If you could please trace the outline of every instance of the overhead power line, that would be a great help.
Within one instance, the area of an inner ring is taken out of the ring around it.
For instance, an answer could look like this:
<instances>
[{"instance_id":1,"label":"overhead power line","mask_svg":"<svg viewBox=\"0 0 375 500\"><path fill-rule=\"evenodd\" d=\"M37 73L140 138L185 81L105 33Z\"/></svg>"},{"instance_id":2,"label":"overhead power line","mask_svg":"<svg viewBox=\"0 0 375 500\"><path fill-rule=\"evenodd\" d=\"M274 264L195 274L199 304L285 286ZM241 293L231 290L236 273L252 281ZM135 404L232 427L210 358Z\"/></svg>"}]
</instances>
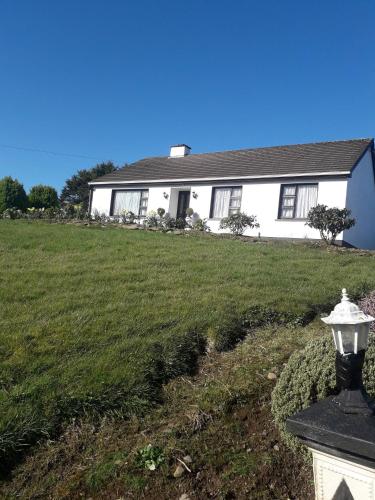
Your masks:
<instances>
[{"instance_id":1,"label":"overhead power line","mask_svg":"<svg viewBox=\"0 0 375 500\"><path fill-rule=\"evenodd\" d=\"M58 156L73 157L85 159L90 159L99 161L103 160L96 157L70 153L66 153L47 150L34 148L30 148L10 145L2 144L0 144L0 147L10 149L33 152L48 154Z\"/></svg>"}]
</instances>

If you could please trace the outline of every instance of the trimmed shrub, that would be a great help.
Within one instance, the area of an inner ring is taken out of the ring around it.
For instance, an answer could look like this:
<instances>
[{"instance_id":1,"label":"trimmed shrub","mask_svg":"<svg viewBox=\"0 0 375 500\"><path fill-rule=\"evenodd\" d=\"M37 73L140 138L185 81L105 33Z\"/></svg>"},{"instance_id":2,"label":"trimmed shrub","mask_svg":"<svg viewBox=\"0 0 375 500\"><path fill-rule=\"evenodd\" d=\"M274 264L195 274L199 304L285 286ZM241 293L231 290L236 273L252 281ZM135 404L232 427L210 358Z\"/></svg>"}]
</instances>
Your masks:
<instances>
[{"instance_id":1,"label":"trimmed shrub","mask_svg":"<svg viewBox=\"0 0 375 500\"><path fill-rule=\"evenodd\" d=\"M221 220L219 228L222 229L229 229L234 235L238 236L242 235L247 228L258 228L259 226L256 220L256 216L252 215L248 216L247 214L243 213L237 213L229 216Z\"/></svg>"},{"instance_id":2,"label":"trimmed shrub","mask_svg":"<svg viewBox=\"0 0 375 500\"><path fill-rule=\"evenodd\" d=\"M350 217L351 211L345 208L343 210L336 207L329 208L325 205L318 205L309 210L308 217L306 224L310 227L319 230L320 236L325 243L333 245L334 244L338 234L345 230L349 229L354 226L356 222L355 219Z\"/></svg>"},{"instance_id":3,"label":"trimmed shrub","mask_svg":"<svg viewBox=\"0 0 375 500\"><path fill-rule=\"evenodd\" d=\"M302 452L306 459L308 456L306 448L293 436L286 431L285 422L288 417L318 401L332 395L337 394L335 374L335 349L331 335L326 334L320 338L308 342L303 350L292 354L278 381L272 394L272 413L281 435L286 444L295 451ZM365 388L371 396L375 396L375 335L369 335L369 347L366 355L363 373Z\"/></svg>"},{"instance_id":4,"label":"trimmed shrub","mask_svg":"<svg viewBox=\"0 0 375 500\"><path fill-rule=\"evenodd\" d=\"M22 184L18 182L19 181L9 176L0 180L0 213L1 213L8 209L19 209L23 211L27 208L28 202L27 196Z\"/></svg>"},{"instance_id":5,"label":"trimmed shrub","mask_svg":"<svg viewBox=\"0 0 375 500\"><path fill-rule=\"evenodd\" d=\"M45 185L37 185L32 187L29 193L28 198L30 207L39 208L52 208L57 207L59 203L57 191L53 187Z\"/></svg>"}]
</instances>

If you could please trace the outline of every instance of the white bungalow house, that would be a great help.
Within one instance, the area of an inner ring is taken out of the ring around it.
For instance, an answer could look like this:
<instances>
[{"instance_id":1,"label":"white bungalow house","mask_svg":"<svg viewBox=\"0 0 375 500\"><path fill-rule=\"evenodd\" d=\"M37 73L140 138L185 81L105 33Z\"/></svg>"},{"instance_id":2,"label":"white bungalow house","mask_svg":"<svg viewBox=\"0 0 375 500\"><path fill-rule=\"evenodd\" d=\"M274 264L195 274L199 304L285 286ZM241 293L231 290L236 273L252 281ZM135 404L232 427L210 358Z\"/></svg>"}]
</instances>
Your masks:
<instances>
[{"instance_id":1,"label":"white bungalow house","mask_svg":"<svg viewBox=\"0 0 375 500\"><path fill-rule=\"evenodd\" d=\"M191 155L189 146L182 144L171 147L169 156L145 158L112 173L103 176L90 183L90 214L97 212L115 216L128 209L141 217L161 207L173 217L185 217L187 207L192 207L197 217L207 220L212 232L219 232L219 223L222 218L239 211L256 216L260 225L259 229L248 230L245 234L273 238L296 238L319 239L319 233L305 225L308 210L317 204L324 204L330 207L349 208L356 219L356 225L338 236L338 242L356 247L375 249L375 193L374 170L374 139L357 139L351 140L248 149Z\"/></svg>"}]
</instances>

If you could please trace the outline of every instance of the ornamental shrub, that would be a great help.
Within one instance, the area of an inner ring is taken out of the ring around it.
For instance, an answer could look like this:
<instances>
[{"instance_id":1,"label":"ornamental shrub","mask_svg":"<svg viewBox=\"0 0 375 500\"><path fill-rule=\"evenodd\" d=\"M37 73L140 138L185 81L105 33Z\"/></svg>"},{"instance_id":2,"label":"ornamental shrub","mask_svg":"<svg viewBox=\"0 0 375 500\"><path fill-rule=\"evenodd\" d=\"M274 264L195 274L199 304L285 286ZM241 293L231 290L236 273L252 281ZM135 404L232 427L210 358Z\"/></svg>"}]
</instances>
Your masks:
<instances>
[{"instance_id":1,"label":"ornamental shrub","mask_svg":"<svg viewBox=\"0 0 375 500\"><path fill-rule=\"evenodd\" d=\"M319 231L321 239L327 243L332 245L334 244L338 234L345 230L349 229L354 226L356 222L355 219L350 217L351 211L345 208L343 210L336 207L332 208L329 208L325 205L317 205L310 210L308 214L306 225Z\"/></svg>"},{"instance_id":2,"label":"ornamental shrub","mask_svg":"<svg viewBox=\"0 0 375 500\"><path fill-rule=\"evenodd\" d=\"M183 218L177 218L175 224L176 229L178 229L182 230L186 228L187 227L187 223L185 219Z\"/></svg>"},{"instance_id":3,"label":"ornamental shrub","mask_svg":"<svg viewBox=\"0 0 375 500\"><path fill-rule=\"evenodd\" d=\"M9 176L0 180L0 214L8 209L18 209L23 211L27 208L28 202L27 196L22 184L18 182L19 181L13 178Z\"/></svg>"},{"instance_id":4,"label":"ornamental shrub","mask_svg":"<svg viewBox=\"0 0 375 500\"><path fill-rule=\"evenodd\" d=\"M275 422L279 429L282 438L289 447L296 451L301 452L306 459L308 455L306 448L293 436L286 431L285 422L288 417L318 401L332 395L337 394L335 375L335 349L331 335L325 334L320 338L309 341L303 350L292 354L279 379L272 394L272 404L271 409ZM375 396L375 335L369 335L369 347L366 353L363 375L365 387L370 396Z\"/></svg>"},{"instance_id":5,"label":"ornamental shrub","mask_svg":"<svg viewBox=\"0 0 375 500\"><path fill-rule=\"evenodd\" d=\"M211 231L206 219L197 218L194 222L193 221L192 228L193 230L205 232L209 232Z\"/></svg>"},{"instance_id":6,"label":"ornamental shrub","mask_svg":"<svg viewBox=\"0 0 375 500\"><path fill-rule=\"evenodd\" d=\"M154 228L158 227L160 219L160 217L158 216L156 211L149 211L143 221L143 225L148 228Z\"/></svg>"},{"instance_id":7,"label":"ornamental shrub","mask_svg":"<svg viewBox=\"0 0 375 500\"><path fill-rule=\"evenodd\" d=\"M32 187L29 193L28 198L30 207L39 208L50 208L57 207L59 203L57 191L53 187L45 185L40 184Z\"/></svg>"},{"instance_id":8,"label":"ornamental shrub","mask_svg":"<svg viewBox=\"0 0 375 500\"><path fill-rule=\"evenodd\" d=\"M238 214L233 214L221 220L219 228L222 229L229 229L233 234L238 236L243 234L247 228L258 228L259 226L256 220L256 216L252 215L249 216L244 213L236 213Z\"/></svg>"},{"instance_id":9,"label":"ornamental shrub","mask_svg":"<svg viewBox=\"0 0 375 500\"><path fill-rule=\"evenodd\" d=\"M121 213L119 218L122 223L125 224L133 224L136 218L135 214L131 211L125 210L124 209Z\"/></svg>"}]
</instances>

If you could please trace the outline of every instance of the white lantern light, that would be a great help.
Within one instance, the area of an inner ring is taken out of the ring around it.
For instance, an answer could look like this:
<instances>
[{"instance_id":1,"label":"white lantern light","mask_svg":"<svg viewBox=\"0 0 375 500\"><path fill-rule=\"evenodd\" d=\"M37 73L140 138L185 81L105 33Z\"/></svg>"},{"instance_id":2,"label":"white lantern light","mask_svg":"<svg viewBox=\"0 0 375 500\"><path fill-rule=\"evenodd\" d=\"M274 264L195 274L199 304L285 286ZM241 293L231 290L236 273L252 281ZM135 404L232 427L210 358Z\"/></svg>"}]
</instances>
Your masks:
<instances>
[{"instance_id":1,"label":"white lantern light","mask_svg":"<svg viewBox=\"0 0 375 500\"><path fill-rule=\"evenodd\" d=\"M352 353L356 354L367 349L370 324L375 319L371 316L367 315L355 304L350 302L346 289L342 289L342 299L340 303L336 305L334 309L328 317L322 318L322 321L331 326L334 341L336 349L341 355Z\"/></svg>"},{"instance_id":2,"label":"white lantern light","mask_svg":"<svg viewBox=\"0 0 375 500\"><path fill-rule=\"evenodd\" d=\"M365 358L365 352L367 348L370 323L375 319L361 311L358 306L350 302L347 294L346 289L342 289L342 301L337 305L328 317L322 318L322 321L331 326L336 350L336 384L339 394L332 399L333 403L338 405L339 408L345 413L368 415L373 415L374 411L374 404L364 388L362 377L362 370Z\"/></svg>"}]
</instances>

